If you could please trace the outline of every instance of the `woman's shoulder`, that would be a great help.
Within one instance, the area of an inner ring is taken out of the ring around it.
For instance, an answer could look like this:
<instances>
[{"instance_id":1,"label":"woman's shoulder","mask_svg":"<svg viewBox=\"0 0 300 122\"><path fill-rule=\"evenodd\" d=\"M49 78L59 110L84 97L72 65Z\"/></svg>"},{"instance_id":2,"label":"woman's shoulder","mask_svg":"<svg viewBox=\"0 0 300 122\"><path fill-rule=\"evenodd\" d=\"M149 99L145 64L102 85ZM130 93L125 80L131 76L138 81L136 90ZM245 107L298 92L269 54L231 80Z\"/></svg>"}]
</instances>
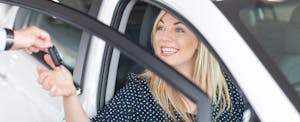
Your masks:
<instances>
[{"instance_id":1,"label":"woman's shoulder","mask_svg":"<svg viewBox=\"0 0 300 122\"><path fill-rule=\"evenodd\" d=\"M138 74L130 73L128 75L127 73L127 78L126 79L128 83L134 83L140 85L147 85L147 83L145 79L141 78Z\"/></svg>"},{"instance_id":2,"label":"woman's shoulder","mask_svg":"<svg viewBox=\"0 0 300 122\"><path fill-rule=\"evenodd\" d=\"M149 89L148 84L145 79L144 79L140 77L139 76L139 75L133 73L129 73L131 74L128 74L126 79L125 81L125 85L124 87L128 89L128 88L131 89L140 90L138 91L143 90L147 90Z\"/></svg>"}]
</instances>

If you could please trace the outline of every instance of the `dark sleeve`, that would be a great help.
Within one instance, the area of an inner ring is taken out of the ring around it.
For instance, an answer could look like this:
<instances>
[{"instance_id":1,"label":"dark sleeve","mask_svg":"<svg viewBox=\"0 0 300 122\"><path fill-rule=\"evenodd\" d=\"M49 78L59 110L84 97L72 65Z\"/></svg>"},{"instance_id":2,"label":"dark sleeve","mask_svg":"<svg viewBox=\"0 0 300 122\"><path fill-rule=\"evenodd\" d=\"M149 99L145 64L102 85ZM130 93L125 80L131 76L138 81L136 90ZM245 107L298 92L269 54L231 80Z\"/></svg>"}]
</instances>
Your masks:
<instances>
[{"instance_id":1,"label":"dark sleeve","mask_svg":"<svg viewBox=\"0 0 300 122\"><path fill-rule=\"evenodd\" d=\"M135 119L135 118L133 115L133 114L135 110L136 101L140 101L141 97L140 92L142 89L141 90L141 85L135 80L133 80L129 78L126 85L116 93L114 97L111 99L107 105L105 105L103 109L97 112L97 116L96 116L90 120L93 122L104 122L111 121L116 122L131 121Z\"/></svg>"}]
</instances>

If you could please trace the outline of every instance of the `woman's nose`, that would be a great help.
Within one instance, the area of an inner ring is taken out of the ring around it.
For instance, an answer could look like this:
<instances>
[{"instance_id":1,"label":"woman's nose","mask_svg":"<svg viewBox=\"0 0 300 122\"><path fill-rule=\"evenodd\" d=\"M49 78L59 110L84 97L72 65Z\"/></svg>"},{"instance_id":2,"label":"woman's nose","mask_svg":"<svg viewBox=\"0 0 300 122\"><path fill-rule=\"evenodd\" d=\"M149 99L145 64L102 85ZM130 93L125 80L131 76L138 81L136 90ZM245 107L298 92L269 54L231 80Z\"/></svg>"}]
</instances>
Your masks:
<instances>
[{"instance_id":1,"label":"woman's nose","mask_svg":"<svg viewBox=\"0 0 300 122\"><path fill-rule=\"evenodd\" d=\"M163 31L161 37L162 40L165 41L172 41L172 32L166 29L164 30Z\"/></svg>"}]
</instances>

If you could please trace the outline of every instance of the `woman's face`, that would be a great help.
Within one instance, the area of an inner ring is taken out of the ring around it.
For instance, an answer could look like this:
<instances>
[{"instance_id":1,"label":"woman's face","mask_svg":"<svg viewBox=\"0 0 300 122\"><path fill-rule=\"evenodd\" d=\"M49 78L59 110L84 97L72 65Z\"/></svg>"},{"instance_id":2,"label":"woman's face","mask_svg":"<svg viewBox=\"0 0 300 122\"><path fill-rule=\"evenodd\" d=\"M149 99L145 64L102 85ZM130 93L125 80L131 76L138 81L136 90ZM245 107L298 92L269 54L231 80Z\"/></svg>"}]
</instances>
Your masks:
<instances>
[{"instance_id":1,"label":"woman's face","mask_svg":"<svg viewBox=\"0 0 300 122\"><path fill-rule=\"evenodd\" d=\"M198 46L198 42L199 42L196 36L184 25L176 18L175 18L171 15L167 13L159 20L159 21L156 27L156 32L154 32L153 39L153 45L155 53L158 57L168 64L174 67L187 66L193 66L194 56Z\"/></svg>"}]
</instances>

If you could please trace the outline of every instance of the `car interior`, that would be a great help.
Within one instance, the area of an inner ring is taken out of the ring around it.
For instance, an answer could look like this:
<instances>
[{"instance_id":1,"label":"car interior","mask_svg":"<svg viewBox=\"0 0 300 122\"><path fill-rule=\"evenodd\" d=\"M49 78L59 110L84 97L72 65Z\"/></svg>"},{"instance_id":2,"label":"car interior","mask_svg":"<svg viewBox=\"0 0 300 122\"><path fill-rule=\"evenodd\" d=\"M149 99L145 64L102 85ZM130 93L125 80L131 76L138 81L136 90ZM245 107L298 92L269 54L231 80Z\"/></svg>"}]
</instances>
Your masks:
<instances>
[{"instance_id":1,"label":"car interior","mask_svg":"<svg viewBox=\"0 0 300 122\"><path fill-rule=\"evenodd\" d=\"M136 43L141 45L145 49L150 52L154 52L151 46L151 33L154 22L160 10L159 9L141 2L136 4L136 7L133 8L133 11L130 16L129 19L125 33L127 37ZM116 90L120 89L123 85L124 78L126 78L127 74L132 73L139 74L143 72L144 68L127 57L123 54L121 54L120 57L118 70L117 75Z\"/></svg>"},{"instance_id":2,"label":"car interior","mask_svg":"<svg viewBox=\"0 0 300 122\"><path fill-rule=\"evenodd\" d=\"M44 29L48 32L51 33L51 38L54 44L59 51L60 55L61 55L64 62L64 64L72 73L76 63L76 57L79 50L80 41L82 40L82 35L83 31L53 16L49 16L36 11L32 11L27 9L21 8L20 8L17 14L16 22L15 23L14 28L22 28L27 27L33 25L40 27ZM92 6L92 2L93 0L76 1L68 0L60 0L60 3L77 9L82 12L88 13L90 10ZM40 52L34 55L39 61L43 62L43 58L42 58L45 53L44 52ZM71 36L65 36L67 35L73 35Z\"/></svg>"},{"instance_id":3,"label":"car interior","mask_svg":"<svg viewBox=\"0 0 300 122\"><path fill-rule=\"evenodd\" d=\"M300 29L299 24L300 26L300 5L297 5L297 6L293 11L291 15L291 17L288 23L287 24L286 30L284 38L284 46L283 50L284 56L281 57L279 61L281 61L279 63L281 67L283 72L286 76L290 82L294 87L298 94L299 96L300 94L300 78L299 74L300 70L300 54L299 45L300 45L299 41L300 37L299 35Z\"/></svg>"},{"instance_id":4,"label":"car interior","mask_svg":"<svg viewBox=\"0 0 300 122\"><path fill-rule=\"evenodd\" d=\"M270 4L262 2L253 7L245 8L240 11L240 17L244 24L247 28L254 36L266 52L272 59L277 65L281 71L298 94L300 96L300 76L297 74L300 70L300 52L299 47L300 43L298 41L300 37L298 33L300 32L300 26L299 28L300 20L300 6L298 2L292 2L294 1L281 4Z\"/></svg>"},{"instance_id":5,"label":"car interior","mask_svg":"<svg viewBox=\"0 0 300 122\"><path fill-rule=\"evenodd\" d=\"M127 37L136 43L140 45L153 54L153 50L151 42L151 33L153 25L157 15L159 14L160 10L160 9L148 4L141 2L137 2L132 11L130 15L125 33ZM117 78L116 85L115 89L116 91L123 87L126 82L124 82L127 76L127 74L132 73L139 74L141 73L146 69L141 66L123 54L121 52L120 56L117 74ZM245 107L246 109L244 113L244 121L253 122L258 122L260 121L256 114L251 107L251 106L247 101L246 97L243 94L241 90L240 89L240 93L243 95L245 102ZM229 72L226 74L230 74ZM228 70L223 70L226 71Z\"/></svg>"}]
</instances>

